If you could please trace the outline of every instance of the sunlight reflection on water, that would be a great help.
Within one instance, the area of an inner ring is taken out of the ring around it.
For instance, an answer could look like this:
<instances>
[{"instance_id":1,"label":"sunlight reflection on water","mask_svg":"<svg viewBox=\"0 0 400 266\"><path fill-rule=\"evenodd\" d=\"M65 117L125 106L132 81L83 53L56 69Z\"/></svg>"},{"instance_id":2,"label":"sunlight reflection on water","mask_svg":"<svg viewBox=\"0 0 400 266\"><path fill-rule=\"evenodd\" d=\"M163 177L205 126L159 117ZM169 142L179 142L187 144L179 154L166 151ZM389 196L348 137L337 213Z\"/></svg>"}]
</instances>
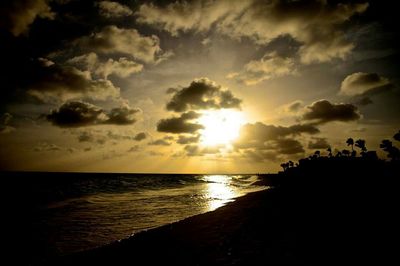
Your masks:
<instances>
[{"instance_id":1,"label":"sunlight reflection on water","mask_svg":"<svg viewBox=\"0 0 400 266\"><path fill-rule=\"evenodd\" d=\"M214 210L220 207L233 200L233 198L237 197L237 193L230 187L229 182L231 178L226 175L210 175L208 176L204 176L204 180L208 181L206 193L208 198L209 198L208 209L210 211Z\"/></svg>"},{"instance_id":2,"label":"sunlight reflection on water","mask_svg":"<svg viewBox=\"0 0 400 266\"><path fill-rule=\"evenodd\" d=\"M87 189L87 192L57 200L50 201L36 211L34 225L35 239L40 239L48 246L61 254L97 247L116 240L124 238L138 232L170 223L195 215L216 209L249 192L265 189L265 187L251 185L259 178L254 175L149 175L127 176L101 179L97 178L77 179L75 186L80 189ZM61 192L65 193L70 188L66 186ZM53 190L49 190L50 195Z\"/></svg>"}]
</instances>

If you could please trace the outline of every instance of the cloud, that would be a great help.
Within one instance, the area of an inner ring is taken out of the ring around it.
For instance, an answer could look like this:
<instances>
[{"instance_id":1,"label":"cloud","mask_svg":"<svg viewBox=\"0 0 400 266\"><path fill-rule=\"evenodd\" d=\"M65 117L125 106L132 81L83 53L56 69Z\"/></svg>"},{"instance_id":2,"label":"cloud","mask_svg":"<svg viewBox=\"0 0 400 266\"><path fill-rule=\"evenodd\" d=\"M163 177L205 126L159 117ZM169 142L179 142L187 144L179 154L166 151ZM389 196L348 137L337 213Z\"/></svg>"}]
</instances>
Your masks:
<instances>
[{"instance_id":1,"label":"cloud","mask_svg":"<svg viewBox=\"0 0 400 266\"><path fill-rule=\"evenodd\" d=\"M232 78L247 85L255 85L263 81L296 73L294 60L291 58L287 58L279 56L276 52L266 53L260 60L253 60L246 64L241 72L231 73L228 76L228 78Z\"/></svg>"},{"instance_id":2,"label":"cloud","mask_svg":"<svg viewBox=\"0 0 400 266\"><path fill-rule=\"evenodd\" d=\"M141 5L135 14L138 22L150 25L167 31L175 36L182 32L206 32L214 30L236 39L247 37L260 44L266 44L281 36L289 36L302 44L298 52L301 62L307 64L314 62L326 62L336 58L344 58L352 49L354 45L348 41L345 34L339 27L357 13L362 13L368 8L368 3L360 3L336 4L326 1L314 0L284 1L277 0L267 1L260 0L240 1L214 1L198 0L189 2L175 2L161 7L146 3Z\"/></svg>"},{"instance_id":3,"label":"cloud","mask_svg":"<svg viewBox=\"0 0 400 266\"><path fill-rule=\"evenodd\" d=\"M67 63L75 65L80 66L107 80L109 75L115 75L122 78L125 78L135 73L141 72L143 69L143 65L134 61L128 59L124 57L122 57L117 60L110 58L104 62L100 62L97 54L93 53L86 54L79 56L74 57L68 60Z\"/></svg>"},{"instance_id":4,"label":"cloud","mask_svg":"<svg viewBox=\"0 0 400 266\"><path fill-rule=\"evenodd\" d=\"M131 147L128 151L129 152L138 152L140 150L140 146L139 145L135 145Z\"/></svg>"},{"instance_id":5,"label":"cloud","mask_svg":"<svg viewBox=\"0 0 400 266\"><path fill-rule=\"evenodd\" d=\"M189 86L176 91L173 95L172 99L166 104L167 110L178 112L183 112L191 109L193 110L206 109L239 108L241 104L241 100L237 98L233 95L231 91L225 90L219 85L212 81L207 78L194 79ZM167 91L171 91L170 89Z\"/></svg>"},{"instance_id":6,"label":"cloud","mask_svg":"<svg viewBox=\"0 0 400 266\"><path fill-rule=\"evenodd\" d=\"M326 100L319 100L306 107L306 110L301 119L314 122L320 124L335 121L340 121L344 122L353 121L360 119L361 117L360 113L358 112L358 108L352 104L338 103L339 104L331 103Z\"/></svg>"},{"instance_id":7,"label":"cloud","mask_svg":"<svg viewBox=\"0 0 400 266\"><path fill-rule=\"evenodd\" d=\"M309 142L308 147L310 149L328 149L330 147L329 143L328 143L326 138L313 138L313 140Z\"/></svg>"},{"instance_id":8,"label":"cloud","mask_svg":"<svg viewBox=\"0 0 400 266\"><path fill-rule=\"evenodd\" d=\"M149 151L148 154L150 156L164 156L164 154L158 151Z\"/></svg>"},{"instance_id":9,"label":"cloud","mask_svg":"<svg viewBox=\"0 0 400 266\"><path fill-rule=\"evenodd\" d=\"M172 144L164 139L158 139L153 141L152 141L148 143L148 145L161 146L169 146Z\"/></svg>"},{"instance_id":10,"label":"cloud","mask_svg":"<svg viewBox=\"0 0 400 266\"><path fill-rule=\"evenodd\" d=\"M305 151L303 148L302 144L297 140L293 139L288 139L284 138L286 139L279 139L274 141L272 145L278 154L291 155L295 154L304 153Z\"/></svg>"},{"instance_id":11,"label":"cloud","mask_svg":"<svg viewBox=\"0 0 400 266\"><path fill-rule=\"evenodd\" d=\"M0 116L0 134L5 134L9 133L16 130L15 129L15 128L11 126L10 125L11 121L13 118L13 116L9 113L5 113Z\"/></svg>"},{"instance_id":12,"label":"cloud","mask_svg":"<svg viewBox=\"0 0 400 266\"><path fill-rule=\"evenodd\" d=\"M97 5L99 9L99 14L107 18L117 18L122 17L129 16L133 14L132 10L128 7L117 2L107 1L101 1L97 3Z\"/></svg>"},{"instance_id":13,"label":"cloud","mask_svg":"<svg viewBox=\"0 0 400 266\"><path fill-rule=\"evenodd\" d=\"M81 48L100 53L109 55L110 54L122 54L131 56L141 61L148 63L153 63L156 61L156 57L161 51L159 44L159 39L156 35L148 36L143 36L135 29L131 29L119 28L113 24L109 26L106 26L99 31L94 33L89 36L82 37L76 40L74 44L81 46Z\"/></svg>"},{"instance_id":14,"label":"cloud","mask_svg":"<svg viewBox=\"0 0 400 266\"><path fill-rule=\"evenodd\" d=\"M101 124L106 122L108 118L105 112L100 108L94 105L84 102L69 102L62 104L59 109L51 111L52 112L46 116L47 120L51 122L54 125L62 127L77 127L90 125Z\"/></svg>"},{"instance_id":15,"label":"cloud","mask_svg":"<svg viewBox=\"0 0 400 266\"><path fill-rule=\"evenodd\" d=\"M120 125L128 125L132 124L136 122L135 114L141 111L138 109L131 108L128 106L123 106L121 107L113 108L108 114L108 118L105 123L109 124Z\"/></svg>"},{"instance_id":16,"label":"cloud","mask_svg":"<svg viewBox=\"0 0 400 266\"><path fill-rule=\"evenodd\" d=\"M141 132L137 134L132 138L136 141L140 141L146 139L147 135L145 132Z\"/></svg>"},{"instance_id":17,"label":"cloud","mask_svg":"<svg viewBox=\"0 0 400 266\"><path fill-rule=\"evenodd\" d=\"M267 125L260 122L252 124L250 123L243 125L240 131L239 138L232 143L235 150L241 153L243 157L250 158L259 161L269 160L270 161L278 161L283 160L286 156L304 153L303 145L297 140L293 138L302 134L307 134L311 135L319 133L319 130L314 125L306 124L296 124L288 127L272 125Z\"/></svg>"},{"instance_id":18,"label":"cloud","mask_svg":"<svg viewBox=\"0 0 400 266\"><path fill-rule=\"evenodd\" d=\"M36 73L33 75L32 80L28 80L27 91L28 95L32 96L43 102L64 102L68 100L81 99L104 100L111 98L117 98L120 94L120 89L114 86L111 81L104 79L93 79L89 71L82 71L74 67L66 66L60 66L55 64L47 67L43 67L35 69Z\"/></svg>"},{"instance_id":19,"label":"cloud","mask_svg":"<svg viewBox=\"0 0 400 266\"><path fill-rule=\"evenodd\" d=\"M46 116L46 119L54 125L61 127L78 127L102 124L127 125L134 124L136 120L133 115L140 111L137 109L133 109L127 106L117 107L119 108L114 108L108 113L107 113L99 107L89 103L76 101L74 102L69 102L65 103L55 110L51 111L51 113Z\"/></svg>"},{"instance_id":20,"label":"cloud","mask_svg":"<svg viewBox=\"0 0 400 266\"><path fill-rule=\"evenodd\" d=\"M391 89L394 85L388 79L379 75L375 73L368 73L358 72L347 76L342 82L339 94L350 96L369 96L381 93Z\"/></svg>"},{"instance_id":21,"label":"cloud","mask_svg":"<svg viewBox=\"0 0 400 266\"><path fill-rule=\"evenodd\" d=\"M200 117L200 114L193 111L190 111L182 114L178 117L167 118L169 119L162 119L158 122L157 127L157 131L161 132L165 132L177 134L182 133L194 133L199 130L203 128L203 126L199 124L191 122L188 122Z\"/></svg>"},{"instance_id":22,"label":"cloud","mask_svg":"<svg viewBox=\"0 0 400 266\"><path fill-rule=\"evenodd\" d=\"M6 1L5 6L0 9L0 25L10 31L14 36L18 36L24 33L28 32L30 25L38 18L43 18L53 20L56 14L53 12L48 4L49 0L21 0L17 1Z\"/></svg>"},{"instance_id":23,"label":"cloud","mask_svg":"<svg viewBox=\"0 0 400 266\"><path fill-rule=\"evenodd\" d=\"M219 153L220 147L216 146L212 147L200 147L197 145L187 145L184 147L184 151L185 151L187 156L203 156L209 154L215 154Z\"/></svg>"},{"instance_id":24,"label":"cloud","mask_svg":"<svg viewBox=\"0 0 400 266\"><path fill-rule=\"evenodd\" d=\"M94 137L92 133L87 131L83 131L83 133L82 131L78 137L79 142L92 142L94 141Z\"/></svg>"},{"instance_id":25,"label":"cloud","mask_svg":"<svg viewBox=\"0 0 400 266\"><path fill-rule=\"evenodd\" d=\"M314 134L319 133L319 129L312 125L306 124L305 125L299 124L293 125L288 127L271 125L267 125L260 122L253 124L247 123L241 128L239 138L233 143L236 148L261 148L265 147L265 143L272 140L277 140L289 136L294 136L302 134Z\"/></svg>"},{"instance_id":26,"label":"cloud","mask_svg":"<svg viewBox=\"0 0 400 266\"><path fill-rule=\"evenodd\" d=\"M58 151L62 150L62 148L54 144L52 144L45 142L41 142L39 143L32 149L36 152L45 152L54 151Z\"/></svg>"},{"instance_id":27,"label":"cloud","mask_svg":"<svg viewBox=\"0 0 400 266\"><path fill-rule=\"evenodd\" d=\"M373 103L372 99L370 97L366 96L364 97L360 97L362 98L356 97L356 98L354 102L354 104L361 106L365 106Z\"/></svg>"},{"instance_id":28,"label":"cloud","mask_svg":"<svg viewBox=\"0 0 400 266\"><path fill-rule=\"evenodd\" d=\"M247 1L236 1L234 5L229 5L228 1L217 1L213 2L197 1L186 2L185 0L181 2L175 2L162 7L157 6L152 3L146 3L141 5L135 14L139 23L151 25L168 32L174 36L178 36L180 32L197 31L195 32L208 31L213 24L228 13L232 13L234 8L239 12L248 5ZM237 13L233 15L238 15Z\"/></svg>"},{"instance_id":29,"label":"cloud","mask_svg":"<svg viewBox=\"0 0 400 266\"><path fill-rule=\"evenodd\" d=\"M194 135L196 136L188 135L190 136L184 135L179 135L178 138L177 143L181 144L185 144L198 143L200 139L200 135Z\"/></svg>"},{"instance_id":30,"label":"cloud","mask_svg":"<svg viewBox=\"0 0 400 266\"><path fill-rule=\"evenodd\" d=\"M269 161L278 162L284 160L284 157L275 151L269 150L271 151L263 150L257 150L247 149L242 153L242 157L243 157L251 161L252 162L264 162L265 160Z\"/></svg>"},{"instance_id":31,"label":"cloud","mask_svg":"<svg viewBox=\"0 0 400 266\"><path fill-rule=\"evenodd\" d=\"M281 107L282 111L285 113L296 113L300 111L303 107L304 103L302 101L298 100L297 100L295 101L294 101Z\"/></svg>"}]
</instances>

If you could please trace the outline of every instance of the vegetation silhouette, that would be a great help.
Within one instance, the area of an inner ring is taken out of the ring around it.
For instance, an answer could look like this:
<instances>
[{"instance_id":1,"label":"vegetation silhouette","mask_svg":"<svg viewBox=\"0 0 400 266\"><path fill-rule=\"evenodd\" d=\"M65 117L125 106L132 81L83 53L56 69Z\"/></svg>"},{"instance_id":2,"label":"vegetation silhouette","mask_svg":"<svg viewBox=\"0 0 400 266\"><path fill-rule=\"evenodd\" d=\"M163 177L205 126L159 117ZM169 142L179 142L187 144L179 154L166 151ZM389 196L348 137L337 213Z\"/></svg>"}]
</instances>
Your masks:
<instances>
[{"instance_id":1,"label":"vegetation silhouette","mask_svg":"<svg viewBox=\"0 0 400 266\"><path fill-rule=\"evenodd\" d=\"M400 158L400 149L393 145L392 141L385 139L380 143L380 148L387 153L387 157L392 159L388 162L379 158L376 151L368 151L365 139L359 139L354 142L353 138L348 138L346 141L347 146L351 146L351 151L344 148L341 152L338 149L334 157L331 147L327 148L327 156L322 156L319 150L315 151L314 154L306 158L300 159L297 165L299 169L311 168L316 169L322 168L328 165L332 167L336 166L335 169L341 169L349 167L353 164L358 167L365 169L373 168L377 170L384 166L391 167L390 162L398 161ZM294 171L293 168L295 166L291 160L289 162L280 164L283 168L284 172L289 171ZM400 131L393 136L394 140L400 141ZM357 157L357 153L354 149L354 146L360 149L360 157ZM364 165L364 167L360 166Z\"/></svg>"}]
</instances>

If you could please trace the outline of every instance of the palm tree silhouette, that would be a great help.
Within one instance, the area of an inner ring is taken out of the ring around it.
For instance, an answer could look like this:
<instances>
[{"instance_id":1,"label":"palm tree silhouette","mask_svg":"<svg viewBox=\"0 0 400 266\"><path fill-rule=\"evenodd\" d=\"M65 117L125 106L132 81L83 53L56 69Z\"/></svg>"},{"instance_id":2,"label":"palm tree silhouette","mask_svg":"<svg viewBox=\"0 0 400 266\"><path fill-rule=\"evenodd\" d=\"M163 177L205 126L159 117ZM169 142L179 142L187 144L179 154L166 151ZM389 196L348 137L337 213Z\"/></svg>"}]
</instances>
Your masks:
<instances>
[{"instance_id":1,"label":"palm tree silhouette","mask_svg":"<svg viewBox=\"0 0 400 266\"><path fill-rule=\"evenodd\" d=\"M397 147L393 146L392 142L389 140L385 139L384 141L383 139L380 145L380 148L384 150L384 151L388 153L387 157L391 158L392 160L396 160L400 158L400 151Z\"/></svg>"},{"instance_id":2,"label":"palm tree silhouette","mask_svg":"<svg viewBox=\"0 0 400 266\"><path fill-rule=\"evenodd\" d=\"M332 157L332 151L331 147L328 147L327 150L329 152L328 156L331 157Z\"/></svg>"},{"instance_id":3,"label":"palm tree silhouette","mask_svg":"<svg viewBox=\"0 0 400 266\"><path fill-rule=\"evenodd\" d=\"M284 171L286 171L289 165L287 164L289 163L282 163L280 166L282 167Z\"/></svg>"},{"instance_id":4,"label":"palm tree silhouette","mask_svg":"<svg viewBox=\"0 0 400 266\"><path fill-rule=\"evenodd\" d=\"M362 156L366 156L365 155L367 151L366 145L366 141L362 139L358 139L355 143L355 146L359 148L361 151L360 155L361 154Z\"/></svg>"},{"instance_id":5,"label":"palm tree silhouette","mask_svg":"<svg viewBox=\"0 0 400 266\"><path fill-rule=\"evenodd\" d=\"M342 154L347 157L351 156L350 155L350 151L346 149L344 149L343 151L342 149Z\"/></svg>"},{"instance_id":6,"label":"palm tree silhouette","mask_svg":"<svg viewBox=\"0 0 400 266\"><path fill-rule=\"evenodd\" d=\"M354 144L354 140L352 138L348 138L346 142L347 146L351 146L353 152L354 149L353 148Z\"/></svg>"},{"instance_id":7,"label":"palm tree silhouette","mask_svg":"<svg viewBox=\"0 0 400 266\"><path fill-rule=\"evenodd\" d=\"M395 140L400 141L400 129L393 137Z\"/></svg>"}]
</instances>

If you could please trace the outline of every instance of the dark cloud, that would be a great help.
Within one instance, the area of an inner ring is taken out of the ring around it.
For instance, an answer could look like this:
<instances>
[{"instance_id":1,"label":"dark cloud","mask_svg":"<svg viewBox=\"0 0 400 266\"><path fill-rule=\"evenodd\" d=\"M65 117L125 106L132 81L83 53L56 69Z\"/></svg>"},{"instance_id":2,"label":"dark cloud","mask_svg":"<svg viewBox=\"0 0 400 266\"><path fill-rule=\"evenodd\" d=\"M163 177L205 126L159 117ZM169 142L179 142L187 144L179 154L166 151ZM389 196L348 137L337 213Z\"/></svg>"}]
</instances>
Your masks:
<instances>
[{"instance_id":1,"label":"dark cloud","mask_svg":"<svg viewBox=\"0 0 400 266\"><path fill-rule=\"evenodd\" d=\"M84 131L80 133L78 137L79 142L92 142L94 141L94 137L92 133L87 131Z\"/></svg>"},{"instance_id":2,"label":"dark cloud","mask_svg":"<svg viewBox=\"0 0 400 266\"><path fill-rule=\"evenodd\" d=\"M168 88L166 91L167 94L171 94L175 93L179 91L179 89L175 88Z\"/></svg>"},{"instance_id":3,"label":"dark cloud","mask_svg":"<svg viewBox=\"0 0 400 266\"><path fill-rule=\"evenodd\" d=\"M190 135L179 135L178 138L177 143L181 144L185 144L198 143L200 139L200 135L194 135L196 136Z\"/></svg>"},{"instance_id":4,"label":"dark cloud","mask_svg":"<svg viewBox=\"0 0 400 266\"><path fill-rule=\"evenodd\" d=\"M209 154L215 154L219 153L219 150L220 148L216 146L212 147L201 147L197 145L187 145L184 147L184 151L185 151L187 156L203 156Z\"/></svg>"},{"instance_id":5,"label":"dark cloud","mask_svg":"<svg viewBox=\"0 0 400 266\"><path fill-rule=\"evenodd\" d=\"M294 59L286 57L279 56L276 52L266 53L260 60L253 60L246 64L241 72L236 72L228 74L228 78L233 78L242 83L249 85L254 85L266 80L279 77L290 75L296 73L295 63Z\"/></svg>"},{"instance_id":6,"label":"dark cloud","mask_svg":"<svg viewBox=\"0 0 400 266\"><path fill-rule=\"evenodd\" d=\"M272 145L278 154L291 155L295 154L304 153L305 151L303 148L302 144L297 140L293 139L288 139L284 138L286 139L280 139L273 141L273 143Z\"/></svg>"},{"instance_id":7,"label":"dark cloud","mask_svg":"<svg viewBox=\"0 0 400 266\"><path fill-rule=\"evenodd\" d=\"M122 78L126 78L135 73L141 72L143 69L143 65L136 62L128 59L124 57L121 57L117 60L110 58L106 61L101 61L96 53L90 52L90 53L74 57L68 60L67 59L67 64L70 64L84 70L88 70L92 73L106 79L111 75L115 75Z\"/></svg>"},{"instance_id":8,"label":"dark cloud","mask_svg":"<svg viewBox=\"0 0 400 266\"><path fill-rule=\"evenodd\" d=\"M101 15L107 18L117 18L122 17L129 16L133 14L132 10L128 7L117 2L109 1L101 1L97 3L99 10L100 15Z\"/></svg>"},{"instance_id":9,"label":"dark cloud","mask_svg":"<svg viewBox=\"0 0 400 266\"><path fill-rule=\"evenodd\" d=\"M340 90L339 94L351 97L353 102L357 105L364 106L368 105L373 103L372 97L376 95L391 91L395 85L386 78L381 76L376 73L368 73L358 72L352 74L348 76L342 81Z\"/></svg>"},{"instance_id":10,"label":"dark cloud","mask_svg":"<svg viewBox=\"0 0 400 266\"><path fill-rule=\"evenodd\" d=\"M268 1L259 0L241 1L216 1L212 2L199 0L188 2L175 2L168 5L158 6L151 3L145 3L141 5L136 13L138 22L147 24L167 31L175 36L182 32L206 32L214 30L236 39L247 37L257 43L268 43L277 38L288 35L302 44L298 51L301 62L306 64L314 62L325 62L337 58L345 58L355 45L348 40L342 26L355 14L362 13L367 9L369 3L332 3L328 1L313 0L285 1L276 0Z\"/></svg>"},{"instance_id":11,"label":"dark cloud","mask_svg":"<svg viewBox=\"0 0 400 266\"><path fill-rule=\"evenodd\" d=\"M285 158L285 156L294 155L304 153L303 145L298 140L287 137L291 136L293 137L302 134L307 134L312 135L320 132L314 125L304 124L306 125L296 124L288 127L271 125L267 125L260 122L252 124L247 124L241 127L239 138L233 143L235 150L240 151L243 156L249 156L254 159L260 161L268 160L271 161L279 161Z\"/></svg>"},{"instance_id":12,"label":"dark cloud","mask_svg":"<svg viewBox=\"0 0 400 266\"><path fill-rule=\"evenodd\" d=\"M303 106L303 102L299 100L297 100L283 106L283 111L286 113L295 113L299 111L300 111Z\"/></svg>"},{"instance_id":13,"label":"dark cloud","mask_svg":"<svg viewBox=\"0 0 400 266\"><path fill-rule=\"evenodd\" d=\"M46 116L47 120L51 122L54 125L62 127L77 127L90 125L101 124L107 120L107 116L104 111L100 108L94 105L84 102L68 102L64 104L58 109L51 111L51 113Z\"/></svg>"},{"instance_id":14,"label":"dark cloud","mask_svg":"<svg viewBox=\"0 0 400 266\"><path fill-rule=\"evenodd\" d=\"M203 128L203 126L199 124L191 122L188 122L201 116L197 113L193 111L189 111L189 112L184 113L179 117L174 117L166 119L162 119L158 122L157 127L157 131L161 132L165 132L177 134L182 133L194 133L198 130Z\"/></svg>"},{"instance_id":15,"label":"dark cloud","mask_svg":"<svg viewBox=\"0 0 400 266\"><path fill-rule=\"evenodd\" d=\"M151 142L148 143L148 145L161 146L170 146L171 144L171 143L164 139L159 139L155 140Z\"/></svg>"},{"instance_id":16,"label":"dark cloud","mask_svg":"<svg viewBox=\"0 0 400 266\"><path fill-rule=\"evenodd\" d=\"M150 156L164 156L164 153L157 151L149 151L148 154Z\"/></svg>"},{"instance_id":17,"label":"dark cloud","mask_svg":"<svg viewBox=\"0 0 400 266\"><path fill-rule=\"evenodd\" d=\"M342 81L340 91L341 94L349 96L368 96L381 93L390 89L394 86L387 78L381 76L376 73L368 73L358 72L352 74L348 76Z\"/></svg>"},{"instance_id":18,"label":"dark cloud","mask_svg":"<svg viewBox=\"0 0 400 266\"><path fill-rule=\"evenodd\" d=\"M163 137L165 138L162 139L170 141L172 141L176 139L172 136L167 136L169 135Z\"/></svg>"},{"instance_id":19,"label":"dark cloud","mask_svg":"<svg viewBox=\"0 0 400 266\"><path fill-rule=\"evenodd\" d=\"M132 124L137 121L132 116L139 111L136 109L132 109L126 106L121 107L112 109L108 114L103 110L99 107L85 102L67 102L60 106L59 109L51 111L51 113L45 118L54 125L61 127L77 127L104 124L127 125Z\"/></svg>"},{"instance_id":20,"label":"dark cloud","mask_svg":"<svg viewBox=\"0 0 400 266\"><path fill-rule=\"evenodd\" d=\"M41 142L39 143L32 149L36 152L43 152L58 151L62 150L62 148L54 144L49 143L45 142Z\"/></svg>"},{"instance_id":21,"label":"dark cloud","mask_svg":"<svg viewBox=\"0 0 400 266\"><path fill-rule=\"evenodd\" d=\"M104 122L108 124L123 125L129 125L134 123L137 121L134 115L140 111L139 109L135 109L131 108L128 106L121 106L123 107L113 108L108 114L108 119Z\"/></svg>"},{"instance_id":22,"label":"dark cloud","mask_svg":"<svg viewBox=\"0 0 400 266\"><path fill-rule=\"evenodd\" d=\"M309 142L308 147L310 149L326 149L330 147L329 143L328 143L326 138L312 138L314 139Z\"/></svg>"},{"instance_id":23,"label":"dark cloud","mask_svg":"<svg viewBox=\"0 0 400 266\"><path fill-rule=\"evenodd\" d=\"M15 37L28 32L30 26L37 18L53 20L55 18L56 14L53 12L48 4L51 0L16 0L12 1L4 0L2 2L2 6L0 10L0 26L11 32Z\"/></svg>"},{"instance_id":24,"label":"dark cloud","mask_svg":"<svg viewBox=\"0 0 400 266\"><path fill-rule=\"evenodd\" d=\"M131 147L128 151L129 152L136 152L140 150L140 146L139 145L135 145Z\"/></svg>"},{"instance_id":25,"label":"dark cloud","mask_svg":"<svg viewBox=\"0 0 400 266\"><path fill-rule=\"evenodd\" d=\"M273 150L260 150L248 149L243 152L242 156L252 162L263 162L267 160L268 161L279 162L285 159L284 158L284 157Z\"/></svg>"},{"instance_id":26,"label":"dark cloud","mask_svg":"<svg viewBox=\"0 0 400 266\"><path fill-rule=\"evenodd\" d=\"M76 68L67 66L62 66L54 64L51 64L46 67L37 67L34 74L32 74L31 79L27 79L25 86L28 94L43 102L63 102L69 100L83 99L104 100L111 98L117 98L120 94L120 89L114 86L111 81L104 79L93 79L91 75L88 71L82 71Z\"/></svg>"},{"instance_id":27,"label":"dark cloud","mask_svg":"<svg viewBox=\"0 0 400 266\"><path fill-rule=\"evenodd\" d=\"M260 122L253 124L247 124L241 127L239 138L234 142L234 146L238 148L250 148L254 147L256 148L265 146L265 142L269 141L274 140L292 135L293 136L298 135L303 133L308 134L314 134L319 133L319 129L312 125L304 125L298 124L287 127L271 125L267 125Z\"/></svg>"},{"instance_id":28,"label":"dark cloud","mask_svg":"<svg viewBox=\"0 0 400 266\"><path fill-rule=\"evenodd\" d=\"M135 29L130 29L120 28L114 25L109 25L94 33L89 36L82 37L76 40L74 44L81 46L81 49L86 49L86 50L104 54L122 54L130 56L144 62L151 63L157 62L157 55L161 53L161 49L159 45L159 39L156 35L148 36L143 36Z\"/></svg>"},{"instance_id":29,"label":"dark cloud","mask_svg":"<svg viewBox=\"0 0 400 266\"><path fill-rule=\"evenodd\" d=\"M229 91L224 89L219 85L212 81L207 78L199 78L201 79L196 79L188 86L174 92L172 99L167 103L167 110L178 112L183 112L192 109L192 110L207 109L236 108L240 108L241 100L237 98Z\"/></svg>"},{"instance_id":30,"label":"dark cloud","mask_svg":"<svg viewBox=\"0 0 400 266\"><path fill-rule=\"evenodd\" d=\"M370 97L366 96L365 97L357 98L354 100L354 104L357 105L361 106L365 106L373 103L372 99Z\"/></svg>"},{"instance_id":31,"label":"dark cloud","mask_svg":"<svg viewBox=\"0 0 400 266\"><path fill-rule=\"evenodd\" d=\"M15 129L15 128L10 125L13 117L10 113L5 113L0 116L0 134L4 134L9 133L16 130Z\"/></svg>"},{"instance_id":32,"label":"dark cloud","mask_svg":"<svg viewBox=\"0 0 400 266\"><path fill-rule=\"evenodd\" d=\"M331 103L326 100L319 100L306 107L306 111L303 115L303 120L311 121L320 124L329 122L334 121L340 121L345 122L358 120L361 117L356 106L349 104L341 103L337 104Z\"/></svg>"},{"instance_id":33,"label":"dark cloud","mask_svg":"<svg viewBox=\"0 0 400 266\"><path fill-rule=\"evenodd\" d=\"M137 134L132 138L136 141L140 141L146 139L147 135L145 132L141 132Z\"/></svg>"}]
</instances>

